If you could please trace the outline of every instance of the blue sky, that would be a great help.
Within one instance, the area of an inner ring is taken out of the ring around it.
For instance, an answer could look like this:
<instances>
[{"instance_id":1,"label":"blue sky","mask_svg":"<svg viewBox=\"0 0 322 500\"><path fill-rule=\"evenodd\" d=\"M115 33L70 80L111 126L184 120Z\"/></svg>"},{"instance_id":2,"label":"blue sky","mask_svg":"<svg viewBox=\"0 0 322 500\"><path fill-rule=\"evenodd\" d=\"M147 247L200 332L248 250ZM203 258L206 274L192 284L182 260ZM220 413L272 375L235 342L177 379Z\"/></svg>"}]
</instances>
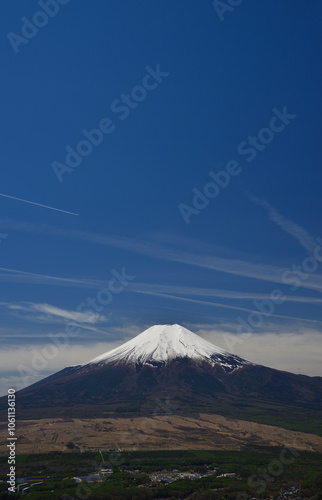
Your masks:
<instances>
[{"instance_id":1,"label":"blue sky","mask_svg":"<svg viewBox=\"0 0 322 500\"><path fill-rule=\"evenodd\" d=\"M2 171L0 209L1 294L2 394L9 386L22 387L22 372L29 370L29 383L72 363L85 362L155 323L180 323L218 345L263 364L310 375L322 375L320 367L321 347L322 256L321 197L321 157L319 121L321 114L321 7L318 1L254 1L230 2L147 0L38 2L5 0L0 23L2 35ZM63 347L57 344L50 358L46 349L71 323L76 328ZM44 358L36 369L35 352Z\"/></svg>"}]
</instances>

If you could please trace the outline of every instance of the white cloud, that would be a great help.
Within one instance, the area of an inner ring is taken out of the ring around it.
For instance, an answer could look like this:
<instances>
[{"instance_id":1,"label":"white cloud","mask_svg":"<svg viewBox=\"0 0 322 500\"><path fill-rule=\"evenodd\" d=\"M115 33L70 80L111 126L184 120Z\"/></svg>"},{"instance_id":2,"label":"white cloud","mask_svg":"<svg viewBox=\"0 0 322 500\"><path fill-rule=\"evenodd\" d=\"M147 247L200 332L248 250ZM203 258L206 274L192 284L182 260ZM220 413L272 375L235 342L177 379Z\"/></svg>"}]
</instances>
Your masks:
<instances>
[{"instance_id":1,"label":"white cloud","mask_svg":"<svg viewBox=\"0 0 322 500\"><path fill-rule=\"evenodd\" d=\"M279 331L268 331L261 333L253 333L247 338L224 332L220 328L211 330L204 326L194 331L207 340L224 349L229 350L229 347L233 346L232 351L236 354L258 364L281 370L313 376L322 376L322 369L321 365L322 353L322 344L321 342L322 332L312 329L301 327L296 332L292 333L291 328L284 327L284 332L281 326L275 328Z\"/></svg>"},{"instance_id":2,"label":"white cloud","mask_svg":"<svg viewBox=\"0 0 322 500\"><path fill-rule=\"evenodd\" d=\"M125 341L130 339L126 339L121 341L98 343L90 345L67 345L58 349L53 343L47 344L38 344L22 347L2 349L0 353L0 364L1 368L0 383L0 395L5 395L10 386L18 390L38 381L68 366L85 363L99 355L121 345Z\"/></svg>"}]
</instances>

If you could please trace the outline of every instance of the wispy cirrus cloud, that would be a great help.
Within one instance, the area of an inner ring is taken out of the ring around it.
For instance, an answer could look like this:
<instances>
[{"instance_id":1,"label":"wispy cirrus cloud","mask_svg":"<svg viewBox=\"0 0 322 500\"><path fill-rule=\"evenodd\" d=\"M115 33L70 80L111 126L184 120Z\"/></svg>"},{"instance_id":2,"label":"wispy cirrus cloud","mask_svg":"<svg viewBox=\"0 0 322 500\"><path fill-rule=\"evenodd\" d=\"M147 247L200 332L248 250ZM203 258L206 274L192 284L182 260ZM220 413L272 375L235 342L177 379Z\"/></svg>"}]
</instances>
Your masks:
<instances>
[{"instance_id":1,"label":"wispy cirrus cloud","mask_svg":"<svg viewBox=\"0 0 322 500\"><path fill-rule=\"evenodd\" d=\"M86 312L82 312L67 310L48 304L44 303L36 303L26 302L14 304L3 302L0 305L10 311L16 311L29 313L40 313L45 316L48 321L50 321L51 317L57 318L64 321L72 321L76 323L85 323L93 325L107 321L107 317L91 311L92 310L87 310Z\"/></svg>"},{"instance_id":2,"label":"wispy cirrus cloud","mask_svg":"<svg viewBox=\"0 0 322 500\"><path fill-rule=\"evenodd\" d=\"M287 269L277 266L243 259L221 256L212 254L191 252L187 251L186 247L180 248L175 248L169 244L163 244L155 241L125 237L112 236L77 230L67 230L43 224L36 224L8 222L8 219L0 219L0 225L4 227L9 226L18 230L30 232L39 232L57 237L63 237L79 239L90 243L118 248L153 258L211 270L218 272L256 280L283 284L283 274ZM310 276L310 280L302 281L301 286L313 290L322 291L322 276L316 273ZM13 279L17 279L17 270L5 268L0 268L1 273L0 278L5 279L6 272L11 273ZM314 240L301 233L301 241L308 248ZM57 283L73 285L65 278L55 278ZM295 223L296 228L293 227L291 234L300 238L298 227ZM30 273L35 281L40 275ZM89 283L83 280L83 285L85 286ZM24 272L26 280L29 274ZM52 278L46 276L48 280Z\"/></svg>"},{"instance_id":3,"label":"wispy cirrus cloud","mask_svg":"<svg viewBox=\"0 0 322 500\"><path fill-rule=\"evenodd\" d=\"M300 245L308 251L308 253L313 253L316 246L316 243L306 230L294 222L281 215L277 210L270 205L267 201L248 195L249 199L257 205L264 208L268 214L270 220L283 229L286 233L290 235L298 241Z\"/></svg>"},{"instance_id":4,"label":"wispy cirrus cloud","mask_svg":"<svg viewBox=\"0 0 322 500\"><path fill-rule=\"evenodd\" d=\"M131 283L128 288L129 291L140 293L171 293L180 294L184 296L216 297L231 300L239 300L243 301L248 300L270 300L271 298L270 294L234 290L230 290L203 288L191 286L172 285L149 283L141 283ZM296 296L284 295L285 302L290 302L311 304L315 304L317 305L322 304L322 298L303 296Z\"/></svg>"},{"instance_id":5,"label":"wispy cirrus cloud","mask_svg":"<svg viewBox=\"0 0 322 500\"><path fill-rule=\"evenodd\" d=\"M171 293L180 294L184 296L216 297L231 300L250 300L254 299L261 300L270 299L270 295L264 293L208 288L167 284L133 282L128 285L127 290L136 293ZM3 274L0 273L0 280L30 283L36 284L68 287L77 288L100 289L106 286L106 280L87 279L75 278L67 278L56 276L33 273L0 267L3 271ZM285 295L285 301L289 302L313 304L322 304L322 298L305 296Z\"/></svg>"},{"instance_id":6,"label":"wispy cirrus cloud","mask_svg":"<svg viewBox=\"0 0 322 500\"><path fill-rule=\"evenodd\" d=\"M98 287L102 286L103 281L92 280L75 278L69 278L37 273L29 272L10 268L0 267L0 281L6 281L24 283L30 283L44 285L75 287L79 288L81 287L85 288Z\"/></svg>"},{"instance_id":7,"label":"wispy cirrus cloud","mask_svg":"<svg viewBox=\"0 0 322 500\"><path fill-rule=\"evenodd\" d=\"M245 312L254 313L258 314L257 310L239 306L216 302L210 301L201 300L185 297L176 296L168 293L142 291L138 293L140 293L148 295L152 295L164 298L169 299L188 302L192 303L201 304L208 306L217 308L235 310ZM280 315L275 313L271 313L270 316L276 318L298 320L305 321L311 323L318 324L317 320L314 320L310 318L306 318L286 315Z\"/></svg>"}]
</instances>

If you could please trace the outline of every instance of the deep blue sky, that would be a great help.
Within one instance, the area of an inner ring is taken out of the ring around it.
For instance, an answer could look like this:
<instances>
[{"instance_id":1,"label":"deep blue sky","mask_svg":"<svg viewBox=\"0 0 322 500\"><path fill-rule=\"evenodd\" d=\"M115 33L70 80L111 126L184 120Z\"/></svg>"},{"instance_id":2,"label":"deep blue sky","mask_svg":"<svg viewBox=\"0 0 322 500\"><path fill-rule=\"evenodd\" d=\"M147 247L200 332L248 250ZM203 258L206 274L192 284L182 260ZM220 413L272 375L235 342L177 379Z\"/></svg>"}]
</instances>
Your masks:
<instances>
[{"instance_id":1,"label":"deep blue sky","mask_svg":"<svg viewBox=\"0 0 322 500\"><path fill-rule=\"evenodd\" d=\"M2 345L8 360L16 348L24 349L22 357L48 343L48 334L60 332L70 316L82 326L79 336L70 339L70 364L88 360L85 351L78 357L78 348L101 349L101 343L119 342L155 323L182 323L206 338L225 347L222 333L237 334L238 315L246 320L256 298L263 301L277 287L288 297L252 331L252 347L258 338L288 339L286 344L274 345L264 362L274 366L274 351L293 350L297 362L285 364L288 370L307 372L312 363L321 329L322 262L301 280L296 291L282 277L286 269L303 264L305 257L312 256L321 236L321 157L320 118L322 113L321 94L321 7L318 2L246 0L220 18L211 0L176 2L172 0L70 1L31 38L13 48L7 33L22 35L23 17L31 21L36 12L43 10L36 1L3 1L1 25L2 80L1 193L78 214L76 216L0 196ZM238 162L242 171L186 225L178 206L183 203L192 206L193 188L202 189L211 180L207 172L223 170L231 159ZM52 167L53 161L65 163L66 145L75 148L84 137L81 130L97 128L102 118L111 119L114 130L70 173L65 173L60 183ZM83 308L84 316L73 316L79 304L106 286L113 269L120 272L122 268L136 278L96 316ZM282 113L284 106L294 117L250 163L237 147L269 125L275 108ZM148 67L157 68L169 75L143 98L124 120L110 108L113 102L142 84ZM3 382L19 385L16 367L18 358L12 357L10 367L4 363ZM38 376L56 369L55 357ZM296 350L299 342L306 346L301 355ZM284 336L296 334L296 341ZM321 375L315 367L310 374ZM263 361L258 346L258 361Z\"/></svg>"}]
</instances>

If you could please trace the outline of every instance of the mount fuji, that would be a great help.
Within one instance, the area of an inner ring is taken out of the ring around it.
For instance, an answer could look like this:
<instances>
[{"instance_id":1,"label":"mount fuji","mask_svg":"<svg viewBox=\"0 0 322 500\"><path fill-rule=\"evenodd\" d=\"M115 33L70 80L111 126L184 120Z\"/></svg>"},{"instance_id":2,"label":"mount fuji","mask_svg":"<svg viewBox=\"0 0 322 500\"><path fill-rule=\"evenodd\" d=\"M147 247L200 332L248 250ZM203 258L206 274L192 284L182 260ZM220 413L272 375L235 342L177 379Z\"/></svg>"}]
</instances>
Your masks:
<instances>
[{"instance_id":1,"label":"mount fuji","mask_svg":"<svg viewBox=\"0 0 322 500\"><path fill-rule=\"evenodd\" d=\"M219 348L178 324L173 325L155 325L146 330L128 342L113 350L103 354L95 358L85 365L106 364L122 364L134 366L141 366L146 365L153 366L164 365L174 360L185 359L191 359L198 365L206 362L212 366L220 365L226 373L234 370L251 363L220 348Z\"/></svg>"},{"instance_id":2,"label":"mount fuji","mask_svg":"<svg viewBox=\"0 0 322 500\"><path fill-rule=\"evenodd\" d=\"M301 423L304 408L308 418L315 422L321 416L322 402L322 378L294 374L259 365L219 348L183 327L177 324L152 326L126 343L85 363L68 367L16 393L17 411L24 419L55 417L95 418L93 417L151 415L155 406L155 401L165 399L171 402L177 414L215 413L248 420L279 422L295 414L294 422ZM0 398L0 411L6 407L7 398Z\"/></svg>"}]
</instances>

